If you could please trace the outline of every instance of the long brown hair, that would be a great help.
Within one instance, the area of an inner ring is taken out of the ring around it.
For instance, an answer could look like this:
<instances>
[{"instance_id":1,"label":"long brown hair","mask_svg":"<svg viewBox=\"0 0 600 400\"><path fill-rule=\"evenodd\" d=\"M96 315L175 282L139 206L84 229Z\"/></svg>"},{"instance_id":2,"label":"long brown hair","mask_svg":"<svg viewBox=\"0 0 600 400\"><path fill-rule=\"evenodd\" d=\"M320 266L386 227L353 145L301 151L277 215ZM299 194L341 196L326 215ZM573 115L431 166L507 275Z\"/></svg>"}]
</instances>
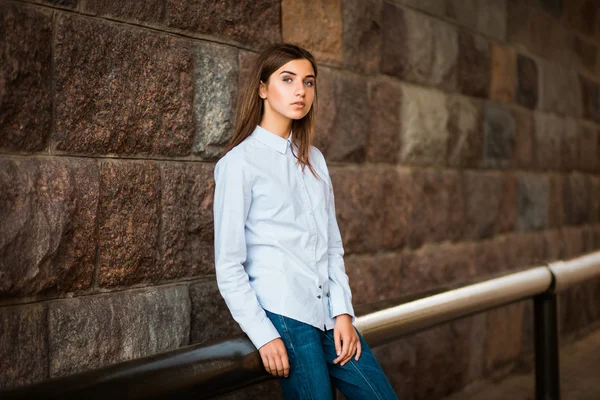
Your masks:
<instances>
[{"instance_id":1,"label":"long brown hair","mask_svg":"<svg viewBox=\"0 0 600 400\"><path fill-rule=\"evenodd\" d=\"M252 133L261 120L264 111L263 100L259 96L259 87L260 81L267 83L271 74L290 61L300 59L306 59L312 64L316 82L317 74L317 66L314 58L310 52L296 45L289 43L276 43L264 48L259 54L242 89L241 94L237 99L235 132L230 142L226 148L226 152L239 144ZM317 86L315 82L313 103L306 116L298 120L292 120L292 140L298 148L298 153L296 157L303 169L308 166L313 175L318 177L309 159L309 152L314 133L314 126L315 110L317 103Z\"/></svg>"}]
</instances>

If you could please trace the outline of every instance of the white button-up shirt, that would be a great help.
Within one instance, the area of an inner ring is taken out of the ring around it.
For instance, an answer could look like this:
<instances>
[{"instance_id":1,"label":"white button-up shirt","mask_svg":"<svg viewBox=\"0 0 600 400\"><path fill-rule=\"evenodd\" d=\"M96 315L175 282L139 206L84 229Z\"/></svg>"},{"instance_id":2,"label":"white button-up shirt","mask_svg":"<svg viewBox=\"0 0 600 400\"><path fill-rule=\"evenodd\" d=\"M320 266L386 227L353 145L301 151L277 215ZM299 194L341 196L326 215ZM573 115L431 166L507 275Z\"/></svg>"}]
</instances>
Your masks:
<instances>
[{"instance_id":1,"label":"white button-up shirt","mask_svg":"<svg viewBox=\"0 0 600 400\"><path fill-rule=\"evenodd\" d=\"M304 322L322 330L333 329L336 315L349 314L355 322L351 293L343 259L344 252L341 237L336 219L333 189L324 157L316 147L311 147L309 158L321 181L315 178L307 167L303 172L294 155L299 150L291 141L291 133L287 140L257 125L251 135L231 150L217 162L214 172L216 186L214 200L215 264L218 287L233 317L257 348L280 336L263 309Z\"/></svg>"}]
</instances>

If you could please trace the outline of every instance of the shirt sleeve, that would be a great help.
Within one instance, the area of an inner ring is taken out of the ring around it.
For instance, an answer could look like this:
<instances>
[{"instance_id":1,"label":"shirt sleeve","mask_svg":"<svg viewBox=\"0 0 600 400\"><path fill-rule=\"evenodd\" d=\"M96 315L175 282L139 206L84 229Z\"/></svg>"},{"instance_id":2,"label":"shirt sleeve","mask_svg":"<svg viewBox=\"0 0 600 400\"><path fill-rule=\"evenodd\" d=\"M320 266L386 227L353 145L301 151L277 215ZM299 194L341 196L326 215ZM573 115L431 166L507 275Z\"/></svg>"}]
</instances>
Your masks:
<instances>
[{"instance_id":1,"label":"shirt sleeve","mask_svg":"<svg viewBox=\"0 0 600 400\"><path fill-rule=\"evenodd\" d=\"M322 158L325 171L327 172L327 183L329 187L330 194L328 208L328 265L331 309L333 317L343 314L349 314L352 318L352 323L354 323L356 318L352 304L352 296L348 277L345 271L344 254L344 250L341 236L337 221L335 207L335 203L333 187L324 158Z\"/></svg>"},{"instance_id":2,"label":"shirt sleeve","mask_svg":"<svg viewBox=\"0 0 600 400\"><path fill-rule=\"evenodd\" d=\"M243 265L246 259L245 223L248 216L251 200L251 187L246 176L242 163L232 158L228 158L229 153L216 164L214 174L215 184L214 207L214 224L215 268L218 287L234 319L248 336L257 349L274 339L281 337L259 303L256 294L250 285L248 276Z\"/></svg>"}]
</instances>

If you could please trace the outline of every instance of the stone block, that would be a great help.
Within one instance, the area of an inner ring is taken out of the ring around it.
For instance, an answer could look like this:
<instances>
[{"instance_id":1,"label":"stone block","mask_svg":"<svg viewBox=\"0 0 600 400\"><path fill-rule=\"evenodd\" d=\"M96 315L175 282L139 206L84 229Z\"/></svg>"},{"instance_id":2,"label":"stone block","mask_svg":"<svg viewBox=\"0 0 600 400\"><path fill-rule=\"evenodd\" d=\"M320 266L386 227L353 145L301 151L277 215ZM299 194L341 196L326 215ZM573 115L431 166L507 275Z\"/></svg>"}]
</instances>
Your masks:
<instances>
[{"instance_id":1,"label":"stone block","mask_svg":"<svg viewBox=\"0 0 600 400\"><path fill-rule=\"evenodd\" d=\"M581 92L583 96L583 118L595 121L596 123L600 123L600 83L594 82L582 76L579 76L581 87Z\"/></svg>"},{"instance_id":2,"label":"stone block","mask_svg":"<svg viewBox=\"0 0 600 400\"><path fill-rule=\"evenodd\" d=\"M517 212L516 226L517 230L522 231L542 230L546 228L547 223L549 196L549 183L548 179L545 175L530 173L522 173L518 175Z\"/></svg>"},{"instance_id":3,"label":"stone block","mask_svg":"<svg viewBox=\"0 0 600 400\"><path fill-rule=\"evenodd\" d=\"M55 7L70 9L73 9L77 7L78 0L34 0L35 3L45 4L49 4Z\"/></svg>"},{"instance_id":4,"label":"stone block","mask_svg":"<svg viewBox=\"0 0 600 400\"><path fill-rule=\"evenodd\" d=\"M579 140L580 161L579 168L584 171L589 172L598 172L600 169L600 130L594 124L586 123L582 123L579 127L580 131Z\"/></svg>"},{"instance_id":5,"label":"stone block","mask_svg":"<svg viewBox=\"0 0 600 400\"><path fill-rule=\"evenodd\" d=\"M400 113L402 101L402 89L396 83L382 80L377 80L369 83L369 95L370 117L371 121L370 128L369 143L367 149L367 160L373 162L382 162L397 163L400 152Z\"/></svg>"},{"instance_id":6,"label":"stone block","mask_svg":"<svg viewBox=\"0 0 600 400\"><path fill-rule=\"evenodd\" d=\"M341 168L333 167L330 171L335 193L337 217L345 250L348 254L360 252L372 252L384 249L394 249L404 246L411 235L411 216L413 204L413 192L410 172L406 170L397 170L393 168Z\"/></svg>"},{"instance_id":7,"label":"stone block","mask_svg":"<svg viewBox=\"0 0 600 400\"><path fill-rule=\"evenodd\" d=\"M589 223L591 218L590 211L590 184L589 177L584 174L576 172L563 176L563 195L562 199L564 207L565 225L577 225Z\"/></svg>"},{"instance_id":8,"label":"stone block","mask_svg":"<svg viewBox=\"0 0 600 400\"><path fill-rule=\"evenodd\" d=\"M600 176L595 176L591 175L588 176L589 182L589 211L588 224L592 223L594 224L600 222Z\"/></svg>"},{"instance_id":9,"label":"stone block","mask_svg":"<svg viewBox=\"0 0 600 400\"><path fill-rule=\"evenodd\" d=\"M414 373L414 400L421 400L443 398L463 387L468 377L471 352L470 353L472 319L465 319L439 326L423 332L417 333L414 338L416 357Z\"/></svg>"},{"instance_id":10,"label":"stone block","mask_svg":"<svg viewBox=\"0 0 600 400\"><path fill-rule=\"evenodd\" d=\"M474 254L475 274L476 280L480 280L486 277L498 276L505 273L511 266L507 264L507 258L506 254L507 250L506 245L506 240L502 237L496 237L496 238L477 241L473 243L474 249L472 252Z\"/></svg>"},{"instance_id":11,"label":"stone block","mask_svg":"<svg viewBox=\"0 0 600 400\"><path fill-rule=\"evenodd\" d=\"M30 7L18 3L2 2L0 6L0 25L2 29L0 44L0 70L1 82L0 97L0 148L9 151L34 152L45 149L52 122L51 68L52 62L52 11Z\"/></svg>"},{"instance_id":12,"label":"stone block","mask_svg":"<svg viewBox=\"0 0 600 400\"><path fill-rule=\"evenodd\" d=\"M414 345L414 340L411 336L401 338L392 342L372 349L373 353L393 388L395 392L405 400L414 400L413 390L415 381L414 372L416 361L416 351Z\"/></svg>"},{"instance_id":13,"label":"stone block","mask_svg":"<svg viewBox=\"0 0 600 400\"><path fill-rule=\"evenodd\" d=\"M194 115L196 127L196 137L194 141L194 153L206 159L216 159L224 153L224 148L233 135L236 93L239 88L237 83L239 75L239 57L237 49L232 47L212 44L199 43L195 46L196 54L194 77L195 86L194 97Z\"/></svg>"},{"instance_id":14,"label":"stone block","mask_svg":"<svg viewBox=\"0 0 600 400\"><path fill-rule=\"evenodd\" d=\"M444 165L447 153L449 114L445 95L437 91L403 84L401 111L401 138L400 161L405 164L428 166L429 165Z\"/></svg>"},{"instance_id":15,"label":"stone block","mask_svg":"<svg viewBox=\"0 0 600 400\"><path fill-rule=\"evenodd\" d=\"M43 303L35 303L25 305L0 307L0 391L28 385L44 380L49 377L48 364L49 357L48 342L48 320L47 306Z\"/></svg>"},{"instance_id":16,"label":"stone block","mask_svg":"<svg viewBox=\"0 0 600 400\"><path fill-rule=\"evenodd\" d=\"M549 186L548 227L553 228L560 228L565 222L565 215L563 201L563 192L564 180L562 175L554 174L549 174L548 178L549 180Z\"/></svg>"},{"instance_id":17,"label":"stone block","mask_svg":"<svg viewBox=\"0 0 600 400\"><path fill-rule=\"evenodd\" d=\"M490 168L506 168L513 164L516 130L516 122L511 112L500 104L491 102L485 102L483 108L483 130L484 135L483 166Z\"/></svg>"},{"instance_id":18,"label":"stone block","mask_svg":"<svg viewBox=\"0 0 600 400\"><path fill-rule=\"evenodd\" d=\"M448 121L447 164L452 167L477 168L481 166L484 140L483 133L483 126L482 103L474 99L455 95L447 96Z\"/></svg>"},{"instance_id":19,"label":"stone block","mask_svg":"<svg viewBox=\"0 0 600 400\"><path fill-rule=\"evenodd\" d=\"M269 44L281 41L282 19L282 13L285 9L286 3L282 6L280 1L272 0L249 0L226 2L216 2L212 0L171 0L166 3L165 19L167 27L177 29L213 38L231 40L249 46L264 47Z\"/></svg>"},{"instance_id":20,"label":"stone block","mask_svg":"<svg viewBox=\"0 0 600 400\"><path fill-rule=\"evenodd\" d=\"M570 226L572 227L563 227L561 230L562 239L564 244L563 251L562 255L564 260L569 260L578 257L583 254L585 250L585 246L583 234L584 230L580 227Z\"/></svg>"},{"instance_id":21,"label":"stone block","mask_svg":"<svg viewBox=\"0 0 600 400\"><path fill-rule=\"evenodd\" d=\"M83 13L101 17L124 21L132 22L141 25L146 25L160 27L164 28L166 12L170 7L172 2L168 2L163 0L151 0L140 2L129 0L116 1L112 0L99 1L89 0L80 0L81 5L80 8Z\"/></svg>"},{"instance_id":22,"label":"stone block","mask_svg":"<svg viewBox=\"0 0 600 400\"><path fill-rule=\"evenodd\" d=\"M577 121L572 118L566 118L563 122L563 129L561 137L561 159L562 169L565 171L569 171L578 169L580 162L580 149L579 145L580 141L581 130Z\"/></svg>"},{"instance_id":23,"label":"stone block","mask_svg":"<svg viewBox=\"0 0 600 400\"><path fill-rule=\"evenodd\" d=\"M491 49L491 76L490 99L500 102L510 103L515 102L517 85L517 56L514 50L510 48L501 46L497 44L492 44Z\"/></svg>"},{"instance_id":24,"label":"stone block","mask_svg":"<svg viewBox=\"0 0 600 400\"><path fill-rule=\"evenodd\" d=\"M56 20L55 67L55 134L51 147L58 152L104 154L146 154L168 156L181 156L190 154L194 133L193 110L193 55L188 40L151 32L128 26L112 24L104 21L60 14Z\"/></svg>"},{"instance_id":25,"label":"stone block","mask_svg":"<svg viewBox=\"0 0 600 400\"><path fill-rule=\"evenodd\" d=\"M176 349L189 343L190 323L190 301L187 286L178 285L87 296L58 300L50 303L48 314L49 328L48 343L50 354L49 366L51 377L63 376L97 368L111 364Z\"/></svg>"},{"instance_id":26,"label":"stone block","mask_svg":"<svg viewBox=\"0 0 600 400\"><path fill-rule=\"evenodd\" d=\"M558 228L554 230L548 230L543 232L543 237L546 254L546 262L550 262L555 261L564 260L564 256L566 252L565 245L562 233Z\"/></svg>"},{"instance_id":27,"label":"stone block","mask_svg":"<svg viewBox=\"0 0 600 400\"><path fill-rule=\"evenodd\" d=\"M544 111L576 117L582 116L582 96L581 87L578 76L576 72L560 65L550 62L540 62L540 90L539 109Z\"/></svg>"},{"instance_id":28,"label":"stone block","mask_svg":"<svg viewBox=\"0 0 600 400\"><path fill-rule=\"evenodd\" d=\"M345 265L353 295L352 301L354 305L366 304L383 300L387 300L399 297L400 295L418 291L419 288L410 286L415 281L406 279L410 275L409 268L411 257L409 253L394 253L367 255L352 255L345 258Z\"/></svg>"},{"instance_id":29,"label":"stone block","mask_svg":"<svg viewBox=\"0 0 600 400\"><path fill-rule=\"evenodd\" d=\"M282 23L281 27L282 37L285 42L292 42L309 50L319 63L324 63L341 65L343 61L343 39L342 0L319 0L311 2L301 2L290 0L283 0L281 4L281 17Z\"/></svg>"},{"instance_id":30,"label":"stone block","mask_svg":"<svg viewBox=\"0 0 600 400\"><path fill-rule=\"evenodd\" d=\"M465 95L484 98L488 98L489 94L491 78L491 70L492 66L490 46L489 42L484 38L480 36L475 36L468 32L464 31L459 31L458 36L457 82L458 90Z\"/></svg>"},{"instance_id":31,"label":"stone block","mask_svg":"<svg viewBox=\"0 0 600 400\"><path fill-rule=\"evenodd\" d=\"M565 2L565 25L570 28L579 32L589 37L593 37L595 25L600 17L600 7L595 1L589 0L571 0Z\"/></svg>"},{"instance_id":32,"label":"stone block","mask_svg":"<svg viewBox=\"0 0 600 400\"><path fill-rule=\"evenodd\" d=\"M343 66L347 69L362 73L371 74L377 73L379 69L381 46L382 10L382 2L378 0L342 0L342 13L343 29L342 36Z\"/></svg>"},{"instance_id":33,"label":"stone block","mask_svg":"<svg viewBox=\"0 0 600 400\"><path fill-rule=\"evenodd\" d=\"M486 313L486 321L487 323L485 343L485 368L487 373L491 373L499 367L517 361L523 349L523 325L524 303L520 302L492 310Z\"/></svg>"},{"instance_id":34,"label":"stone block","mask_svg":"<svg viewBox=\"0 0 600 400\"><path fill-rule=\"evenodd\" d=\"M96 224L99 189L99 175L95 162L78 159L65 159L55 160L35 158L0 159L0 219L2 227L0 231L0 296L32 295L42 292L66 292L85 289L91 285L97 244Z\"/></svg>"},{"instance_id":35,"label":"stone block","mask_svg":"<svg viewBox=\"0 0 600 400\"><path fill-rule=\"evenodd\" d=\"M513 159L513 166L526 169L534 167L534 121L532 113L519 109L515 108L510 110L512 116L515 121L515 135Z\"/></svg>"},{"instance_id":36,"label":"stone block","mask_svg":"<svg viewBox=\"0 0 600 400\"><path fill-rule=\"evenodd\" d=\"M191 323L190 340L192 344L204 344L234 336L244 334L239 325L232 317L230 312L225 302L218 289L216 279L212 279L193 283L189 285L189 290L191 302Z\"/></svg>"},{"instance_id":37,"label":"stone block","mask_svg":"<svg viewBox=\"0 0 600 400\"><path fill-rule=\"evenodd\" d=\"M446 23L409 9L403 9L393 4L384 2L382 24L382 48L380 69L384 74L391 75L410 82L424 84L449 90L454 90L456 86L457 63L458 45L456 28Z\"/></svg>"},{"instance_id":38,"label":"stone block","mask_svg":"<svg viewBox=\"0 0 600 400\"><path fill-rule=\"evenodd\" d=\"M459 23L473 30L494 38L504 41L506 36L506 0L448 0L446 3L445 15L455 20ZM437 2L443 3L441 0Z\"/></svg>"},{"instance_id":39,"label":"stone block","mask_svg":"<svg viewBox=\"0 0 600 400\"><path fill-rule=\"evenodd\" d=\"M466 226L465 236L470 239L488 238L498 234L513 231L515 227L516 217L516 209L517 181L513 175L503 173L466 171L463 176L466 210Z\"/></svg>"},{"instance_id":40,"label":"stone block","mask_svg":"<svg viewBox=\"0 0 600 400\"><path fill-rule=\"evenodd\" d=\"M528 233L518 233L507 235L499 239L503 244L504 248L506 267L506 271L514 272L519 270L528 269L534 266L542 265L547 259L547 252L546 243L543 233L530 232Z\"/></svg>"},{"instance_id":41,"label":"stone block","mask_svg":"<svg viewBox=\"0 0 600 400\"><path fill-rule=\"evenodd\" d=\"M425 291L471 281L475 278L477 269L475 252L477 247L469 243L453 244L446 242L438 244L427 244L418 250L411 253L402 272L402 293Z\"/></svg>"},{"instance_id":42,"label":"stone block","mask_svg":"<svg viewBox=\"0 0 600 400\"><path fill-rule=\"evenodd\" d=\"M118 162L106 160L100 163L100 193L98 223L99 241L98 264L98 284L105 287L110 286L130 285L141 282L158 282L165 272L159 262L158 240L160 200L160 171L155 163L148 161L124 161Z\"/></svg>"},{"instance_id":43,"label":"stone block","mask_svg":"<svg viewBox=\"0 0 600 400\"><path fill-rule=\"evenodd\" d=\"M446 5L444 0L440 1L441 0L390 0L391 3L401 4L430 14L441 16L445 15L446 9Z\"/></svg>"},{"instance_id":44,"label":"stone block","mask_svg":"<svg viewBox=\"0 0 600 400\"><path fill-rule=\"evenodd\" d=\"M516 60L517 76L516 99L516 103L526 108L535 109L538 103L538 71L537 64L533 59L518 53Z\"/></svg>"},{"instance_id":45,"label":"stone block","mask_svg":"<svg viewBox=\"0 0 600 400\"><path fill-rule=\"evenodd\" d=\"M161 170L162 187L160 205L160 214L161 240L159 244L159 251L162 256L162 279L171 279L202 275L214 274L214 235L213 212L214 183L213 176L213 166L209 164L192 163L180 164L169 163L162 165Z\"/></svg>"},{"instance_id":46,"label":"stone block","mask_svg":"<svg viewBox=\"0 0 600 400\"><path fill-rule=\"evenodd\" d=\"M541 169L548 170L556 170L560 169L562 165L561 158L561 150L564 122L561 118L551 114L534 113L535 127L535 140L534 138L535 148L534 153L536 161L536 166Z\"/></svg>"},{"instance_id":47,"label":"stone block","mask_svg":"<svg viewBox=\"0 0 600 400\"><path fill-rule=\"evenodd\" d=\"M564 9L564 2L561 0L538 0L537 2L533 0L533 5L541 6L541 8L555 18L558 19L563 15Z\"/></svg>"},{"instance_id":48,"label":"stone block","mask_svg":"<svg viewBox=\"0 0 600 400\"><path fill-rule=\"evenodd\" d=\"M582 38L576 34L569 34L567 38L567 50L571 57L569 66L570 65L577 70L584 70L590 74L595 74L597 56L598 54L598 46L594 43Z\"/></svg>"},{"instance_id":49,"label":"stone block","mask_svg":"<svg viewBox=\"0 0 600 400\"><path fill-rule=\"evenodd\" d=\"M323 153L328 161L364 162L366 156L366 149L369 141L370 121L368 90L366 78L352 73L342 72L327 68L319 68L319 98L316 113L315 144ZM347 99L353 99L349 103Z\"/></svg>"},{"instance_id":50,"label":"stone block","mask_svg":"<svg viewBox=\"0 0 600 400\"><path fill-rule=\"evenodd\" d=\"M413 205L410 227L409 246L418 247L425 242L436 242L446 240L457 240L463 237L465 226L465 199L463 195L463 189L461 176L458 172L450 170L426 169L414 169L411 174L412 182L411 189Z\"/></svg>"}]
</instances>

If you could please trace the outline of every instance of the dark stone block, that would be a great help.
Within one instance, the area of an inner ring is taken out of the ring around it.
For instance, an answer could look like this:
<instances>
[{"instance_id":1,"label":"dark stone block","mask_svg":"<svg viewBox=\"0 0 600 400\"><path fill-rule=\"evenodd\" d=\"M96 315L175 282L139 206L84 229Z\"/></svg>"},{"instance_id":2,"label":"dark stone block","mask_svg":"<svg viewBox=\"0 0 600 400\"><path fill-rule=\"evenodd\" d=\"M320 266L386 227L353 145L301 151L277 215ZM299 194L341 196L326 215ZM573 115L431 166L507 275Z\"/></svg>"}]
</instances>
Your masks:
<instances>
[{"instance_id":1,"label":"dark stone block","mask_svg":"<svg viewBox=\"0 0 600 400\"><path fill-rule=\"evenodd\" d=\"M516 123L511 113L502 106L496 103L486 102L484 105L483 115L484 143L484 151L483 162L485 167L497 167L504 168L510 166L513 162L513 156L515 144L515 139Z\"/></svg>"},{"instance_id":2,"label":"dark stone block","mask_svg":"<svg viewBox=\"0 0 600 400\"><path fill-rule=\"evenodd\" d=\"M52 14L49 10L36 9L17 3L1 2L0 11L0 148L12 151L34 152L45 149L48 136L51 131L52 115L51 77L52 51Z\"/></svg>"},{"instance_id":3,"label":"dark stone block","mask_svg":"<svg viewBox=\"0 0 600 400\"><path fill-rule=\"evenodd\" d=\"M568 225L578 225L588 223L590 218L589 177L586 175L579 173L571 173L563 177L563 197L562 199L564 207L565 223Z\"/></svg>"},{"instance_id":4,"label":"dark stone block","mask_svg":"<svg viewBox=\"0 0 600 400\"><path fill-rule=\"evenodd\" d=\"M565 218L563 199L563 182L564 180L562 175L552 174L549 177L549 204L548 209L549 213L548 218L548 226L551 228L559 228L564 224Z\"/></svg>"},{"instance_id":5,"label":"dark stone block","mask_svg":"<svg viewBox=\"0 0 600 400\"><path fill-rule=\"evenodd\" d=\"M516 130L515 131L515 137L514 158L513 167L528 169L534 167L534 122L532 113L530 112L515 108L510 111L515 121Z\"/></svg>"},{"instance_id":6,"label":"dark stone block","mask_svg":"<svg viewBox=\"0 0 600 400\"><path fill-rule=\"evenodd\" d=\"M21 306L0 307L0 390L5 390L32 384L49 378L48 363L49 356L48 343L48 315L46 303L35 303Z\"/></svg>"},{"instance_id":7,"label":"dark stone block","mask_svg":"<svg viewBox=\"0 0 600 400\"><path fill-rule=\"evenodd\" d=\"M416 356L416 350L414 344L414 338L411 336L402 338L381 346L372 349L373 353L393 388L400 398L404 400L414 400L414 393Z\"/></svg>"},{"instance_id":8,"label":"dark stone block","mask_svg":"<svg viewBox=\"0 0 600 400\"><path fill-rule=\"evenodd\" d=\"M198 344L207 343L218 340L223 340L231 336L244 334L239 325L232 317L230 312L226 304L217 287L216 279L199 282L191 284L189 288L191 303L191 325L190 340L192 344Z\"/></svg>"},{"instance_id":9,"label":"dark stone block","mask_svg":"<svg viewBox=\"0 0 600 400\"><path fill-rule=\"evenodd\" d=\"M562 155L561 150L564 125L564 120L557 116L552 114L534 113L535 123L535 146L534 153L536 161L536 166L541 169L559 170L562 166Z\"/></svg>"},{"instance_id":10,"label":"dark stone block","mask_svg":"<svg viewBox=\"0 0 600 400\"><path fill-rule=\"evenodd\" d=\"M129 285L141 282L158 282L165 272L157 262L159 258L158 242L160 187L160 172L155 163L147 161L126 162L102 161L99 166L101 179L98 223L99 225L98 282L100 286L110 286Z\"/></svg>"},{"instance_id":11,"label":"dark stone block","mask_svg":"<svg viewBox=\"0 0 600 400\"><path fill-rule=\"evenodd\" d=\"M0 161L0 219L2 227L0 231L0 295L23 295L49 291L64 292L85 289L91 285L97 244L96 219L99 191L99 175L95 162L75 159L50 160L46 159L5 159Z\"/></svg>"},{"instance_id":12,"label":"dark stone block","mask_svg":"<svg viewBox=\"0 0 600 400\"><path fill-rule=\"evenodd\" d=\"M583 117L594 121L600 124L600 84L594 82L587 79L582 76L579 76L581 87L581 92L583 96Z\"/></svg>"},{"instance_id":13,"label":"dark stone block","mask_svg":"<svg viewBox=\"0 0 600 400\"><path fill-rule=\"evenodd\" d=\"M103 17L108 17L112 19L122 20L134 22L141 24L164 26L164 22L168 1L160 0L148 0L141 2L129 0L122 0L118 1L112 0L82 0L82 11L85 13Z\"/></svg>"},{"instance_id":14,"label":"dark stone block","mask_svg":"<svg viewBox=\"0 0 600 400\"><path fill-rule=\"evenodd\" d=\"M382 20L382 2L375 0L344 0L342 4L343 36L342 40L344 67L351 70L364 73L371 74L378 72L380 60Z\"/></svg>"},{"instance_id":15,"label":"dark stone block","mask_svg":"<svg viewBox=\"0 0 600 400\"><path fill-rule=\"evenodd\" d=\"M53 145L53 149L66 152L103 154L107 153L181 156L190 154L194 133L193 110L193 58L189 42L172 36L162 35L127 26L112 24L102 21L62 15L57 18L55 61L56 134Z\"/></svg>"},{"instance_id":16,"label":"dark stone block","mask_svg":"<svg viewBox=\"0 0 600 400\"><path fill-rule=\"evenodd\" d=\"M516 100L517 104L534 110L537 106L538 100L538 69L534 60L521 54L517 54L517 83Z\"/></svg>"},{"instance_id":17,"label":"dark stone block","mask_svg":"<svg viewBox=\"0 0 600 400\"><path fill-rule=\"evenodd\" d=\"M447 98L448 116L448 147L447 151L448 165L452 167L466 167L477 168L481 166L484 139L483 134L483 128L482 105L479 101L465 97L459 96L450 96Z\"/></svg>"},{"instance_id":18,"label":"dark stone block","mask_svg":"<svg viewBox=\"0 0 600 400\"><path fill-rule=\"evenodd\" d=\"M524 303L520 302L489 311L486 316L486 321L487 325L485 343L485 369L488 374L494 372L495 369L517 361L523 350L523 325Z\"/></svg>"},{"instance_id":19,"label":"dark stone block","mask_svg":"<svg viewBox=\"0 0 600 400\"><path fill-rule=\"evenodd\" d=\"M600 168L600 130L593 124L580 124L580 130L579 141L580 161L579 168L587 172L598 172Z\"/></svg>"},{"instance_id":20,"label":"dark stone block","mask_svg":"<svg viewBox=\"0 0 600 400\"><path fill-rule=\"evenodd\" d=\"M468 171L464 175L464 183L466 210L466 237L472 239L488 238L498 234L513 231L515 226L516 216L516 201L517 185L514 176L502 173L487 173Z\"/></svg>"},{"instance_id":21,"label":"dark stone block","mask_svg":"<svg viewBox=\"0 0 600 400\"><path fill-rule=\"evenodd\" d=\"M561 148L562 152L561 157L562 171L568 171L578 169L580 162L580 147L579 149L581 130L578 123L574 118L567 118L563 121L563 129L561 133Z\"/></svg>"},{"instance_id":22,"label":"dark stone block","mask_svg":"<svg viewBox=\"0 0 600 400\"><path fill-rule=\"evenodd\" d=\"M586 41L576 34L571 34L568 38L568 49L571 56L571 61L574 68L587 70L591 74L595 74L596 63L598 51L596 43Z\"/></svg>"},{"instance_id":23,"label":"dark stone block","mask_svg":"<svg viewBox=\"0 0 600 400\"><path fill-rule=\"evenodd\" d=\"M460 31L458 35L458 45L457 80L458 90L462 93L470 96L488 98L491 79L491 61L490 46L487 40L479 36L474 36L466 31Z\"/></svg>"},{"instance_id":24,"label":"dark stone block","mask_svg":"<svg viewBox=\"0 0 600 400\"><path fill-rule=\"evenodd\" d=\"M331 168L330 172L334 186L337 216L344 246L347 253L373 251L385 249L394 249L403 246L411 235L411 216L413 204L413 191L409 171L392 168Z\"/></svg>"},{"instance_id":25,"label":"dark stone block","mask_svg":"<svg viewBox=\"0 0 600 400\"><path fill-rule=\"evenodd\" d=\"M371 119L369 140L369 144L367 150L367 159L372 162L383 162L396 163L398 159L400 151L400 110L402 99L402 89L391 82L381 81L375 81L370 84L370 96L369 98Z\"/></svg>"},{"instance_id":26,"label":"dark stone block","mask_svg":"<svg viewBox=\"0 0 600 400\"><path fill-rule=\"evenodd\" d=\"M417 247L426 242L437 242L452 239L456 240L463 237L465 225L465 200L463 196L463 189L461 176L457 172L449 170L444 171L427 169L413 169L411 175L412 180L411 195L413 203L410 226L409 246Z\"/></svg>"},{"instance_id":27,"label":"dark stone block","mask_svg":"<svg viewBox=\"0 0 600 400\"><path fill-rule=\"evenodd\" d=\"M281 2L274 0L250 0L227 2L211 0L195 0L191 1L173 0L166 3L166 26L191 32L214 37L227 39L261 48L268 44L281 41Z\"/></svg>"},{"instance_id":28,"label":"dark stone block","mask_svg":"<svg viewBox=\"0 0 600 400\"><path fill-rule=\"evenodd\" d=\"M538 0L538 3L543 9L554 17L558 19L561 17L564 10L563 0Z\"/></svg>"},{"instance_id":29,"label":"dark stone block","mask_svg":"<svg viewBox=\"0 0 600 400\"><path fill-rule=\"evenodd\" d=\"M50 303L48 317L49 321L50 377L62 376L93 369L115 363L176 349L189 343L190 315L191 308L187 285L133 290L59 300Z\"/></svg>"},{"instance_id":30,"label":"dark stone block","mask_svg":"<svg viewBox=\"0 0 600 400\"><path fill-rule=\"evenodd\" d=\"M214 274L214 241L213 208L214 185L212 165L195 163L177 164L168 163L161 167L162 180L160 224L161 230L160 252L162 256L162 279L171 279L201 275Z\"/></svg>"},{"instance_id":31,"label":"dark stone block","mask_svg":"<svg viewBox=\"0 0 600 400\"><path fill-rule=\"evenodd\" d=\"M367 82L365 78L357 75L338 71L326 68L319 68L320 84L318 106L316 110L317 116L315 139L315 144L323 153L328 161L363 162L366 158L366 151L369 140L370 118ZM349 103L347 99L353 99Z\"/></svg>"},{"instance_id":32,"label":"dark stone block","mask_svg":"<svg viewBox=\"0 0 600 400\"><path fill-rule=\"evenodd\" d=\"M383 73L401 78L405 76L408 69L409 60L407 39L407 29L405 19L404 10L396 5L388 2L383 2L382 21L382 28L381 61L380 69Z\"/></svg>"},{"instance_id":33,"label":"dark stone block","mask_svg":"<svg viewBox=\"0 0 600 400\"><path fill-rule=\"evenodd\" d=\"M549 183L547 177L539 174L525 173L518 176L517 216L516 225L517 230L521 231L540 230L544 229L547 223L549 191Z\"/></svg>"},{"instance_id":34,"label":"dark stone block","mask_svg":"<svg viewBox=\"0 0 600 400\"><path fill-rule=\"evenodd\" d=\"M571 0L569 1L565 1L565 25L570 28L578 31L591 38L594 34L594 29L597 28L597 22L600 17L600 7L596 1L592 0Z\"/></svg>"}]
</instances>

